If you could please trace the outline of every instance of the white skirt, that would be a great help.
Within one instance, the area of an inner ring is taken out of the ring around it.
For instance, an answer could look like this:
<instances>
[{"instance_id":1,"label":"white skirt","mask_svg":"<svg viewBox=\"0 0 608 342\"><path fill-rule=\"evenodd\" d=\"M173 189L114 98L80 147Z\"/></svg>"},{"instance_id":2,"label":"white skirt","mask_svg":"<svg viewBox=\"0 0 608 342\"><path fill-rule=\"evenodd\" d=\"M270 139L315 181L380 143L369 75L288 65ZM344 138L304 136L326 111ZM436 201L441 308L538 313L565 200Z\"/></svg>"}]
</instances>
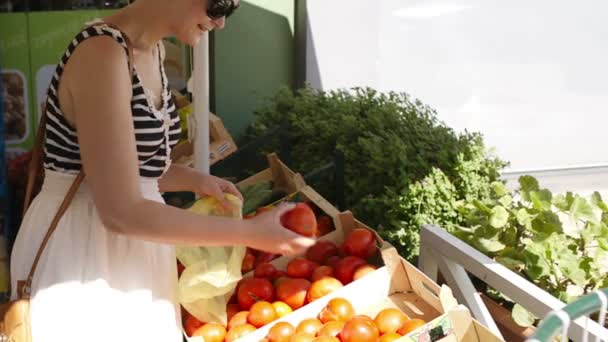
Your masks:
<instances>
[{"instance_id":1,"label":"white skirt","mask_svg":"<svg viewBox=\"0 0 608 342\"><path fill-rule=\"evenodd\" d=\"M84 181L47 245L39 263L32 285L31 316L33 342L125 341L129 342L146 341L183 342L179 307L176 300L177 274L174 246L136 240L108 231L101 222L85 178ZM13 248L11 260L12 296L16 297L16 281L26 279L38 248L56 212L75 176L46 170L43 188L33 202L25 216ZM162 202L157 180L141 178L142 195L147 199ZM120 202L120 194L116 194L116 200Z\"/></svg>"}]
</instances>

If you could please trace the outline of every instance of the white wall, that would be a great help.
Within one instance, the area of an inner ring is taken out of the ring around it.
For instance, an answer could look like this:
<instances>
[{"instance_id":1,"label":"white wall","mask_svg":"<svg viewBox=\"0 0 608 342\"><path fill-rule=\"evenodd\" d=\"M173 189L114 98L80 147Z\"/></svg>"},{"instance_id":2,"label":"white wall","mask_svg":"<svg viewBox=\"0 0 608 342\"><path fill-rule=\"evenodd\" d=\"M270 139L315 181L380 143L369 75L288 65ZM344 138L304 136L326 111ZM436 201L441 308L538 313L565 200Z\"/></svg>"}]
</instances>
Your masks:
<instances>
[{"instance_id":1,"label":"white wall","mask_svg":"<svg viewBox=\"0 0 608 342\"><path fill-rule=\"evenodd\" d=\"M502 158L511 161L511 171L540 170L588 165L608 165L608 145L605 133L608 127L608 0L567 1L563 0L347 0L307 0L308 21L306 79L314 86L325 89L368 85L381 90L405 91L435 108L444 122L459 130L481 131L489 145L494 146Z\"/></svg>"}]
</instances>

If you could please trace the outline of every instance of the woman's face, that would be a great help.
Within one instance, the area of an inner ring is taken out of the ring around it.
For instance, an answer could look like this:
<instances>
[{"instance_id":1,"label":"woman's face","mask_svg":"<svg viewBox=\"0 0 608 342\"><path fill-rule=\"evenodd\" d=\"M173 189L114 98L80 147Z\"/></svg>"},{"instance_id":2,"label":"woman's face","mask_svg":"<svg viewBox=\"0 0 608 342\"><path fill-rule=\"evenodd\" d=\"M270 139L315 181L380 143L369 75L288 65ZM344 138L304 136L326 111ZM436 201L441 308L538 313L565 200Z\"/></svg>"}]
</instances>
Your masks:
<instances>
[{"instance_id":1,"label":"woman's face","mask_svg":"<svg viewBox=\"0 0 608 342\"><path fill-rule=\"evenodd\" d=\"M240 0L182 0L178 2L183 5L179 10L181 17L176 19L175 25L177 27L174 31L177 39L186 44L192 46L196 45L205 31L210 31L214 29L222 29L225 25L226 17L212 18L208 15L208 9L219 1L225 3L231 4L238 6Z\"/></svg>"}]
</instances>

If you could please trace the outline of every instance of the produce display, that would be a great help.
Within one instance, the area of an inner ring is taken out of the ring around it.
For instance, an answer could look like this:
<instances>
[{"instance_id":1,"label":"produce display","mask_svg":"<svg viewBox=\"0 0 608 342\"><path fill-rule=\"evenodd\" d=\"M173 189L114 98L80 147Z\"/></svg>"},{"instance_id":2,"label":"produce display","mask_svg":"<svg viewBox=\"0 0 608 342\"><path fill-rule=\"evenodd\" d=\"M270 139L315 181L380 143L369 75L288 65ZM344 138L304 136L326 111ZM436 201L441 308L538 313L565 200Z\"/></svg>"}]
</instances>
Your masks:
<instances>
[{"instance_id":1,"label":"produce display","mask_svg":"<svg viewBox=\"0 0 608 342\"><path fill-rule=\"evenodd\" d=\"M347 298L336 297L330 300L326 306L316 316L302 321L296 326L286 322L280 322L271 327L264 342L331 342L389 342L394 341L412 332L427 323L418 318L410 319L407 315L397 308L386 308L382 310L373 318L367 315L356 313L354 308Z\"/></svg>"},{"instance_id":2,"label":"produce display","mask_svg":"<svg viewBox=\"0 0 608 342\"><path fill-rule=\"evenodd\" d=\"M226 307L228 318L226 325L201 322L185 311L184 330L189 337L202 336L207 341L232 341L274 321L362 277L381 266L375 260L378 249L374 235L370 232L372 239L359 239L367 234L360 228L354 230L344 237L344 241L339 245L331 241L320 240L306 251L305 255L288 260L284 268L280 269L271 263L267 254L258 253L253 261L252 271L241 280ZM314 221L315 214L308 204L302 202L291 211L285 214L288 228L296 230L307 228ZM326 321L335 320L328 311ZM249 262L246 254L243 262ZM292 215L302 216L297 218L289 217ZM317 230L313 224L312 231ZM276 330L280 330L280 326Z\"/></svg>"}]
</instances>

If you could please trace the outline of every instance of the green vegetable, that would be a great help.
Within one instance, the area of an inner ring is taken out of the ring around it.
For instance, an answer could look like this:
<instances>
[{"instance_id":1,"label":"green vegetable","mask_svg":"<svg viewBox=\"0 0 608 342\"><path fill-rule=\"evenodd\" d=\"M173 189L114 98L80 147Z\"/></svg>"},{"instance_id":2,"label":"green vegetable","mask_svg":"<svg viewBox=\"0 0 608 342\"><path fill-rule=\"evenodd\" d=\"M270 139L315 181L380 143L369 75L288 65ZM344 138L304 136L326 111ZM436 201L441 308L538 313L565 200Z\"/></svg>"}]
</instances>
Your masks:
<instances>
[{"instance_id":1,"label":"green vegetable","mask_svg":"<svg viewBox=\"0 0 608 342\"><path fill-rule=\"evenodd\" d=\"M263 181L248 185L250 186L239 187L239 191L240 191L244 199L243 208L243 215L248 214L252 212L256 209L268 203L272 199L273 195L273 189L272 191L273 183L270 181Z\"/></svg>"}]
</instances>

